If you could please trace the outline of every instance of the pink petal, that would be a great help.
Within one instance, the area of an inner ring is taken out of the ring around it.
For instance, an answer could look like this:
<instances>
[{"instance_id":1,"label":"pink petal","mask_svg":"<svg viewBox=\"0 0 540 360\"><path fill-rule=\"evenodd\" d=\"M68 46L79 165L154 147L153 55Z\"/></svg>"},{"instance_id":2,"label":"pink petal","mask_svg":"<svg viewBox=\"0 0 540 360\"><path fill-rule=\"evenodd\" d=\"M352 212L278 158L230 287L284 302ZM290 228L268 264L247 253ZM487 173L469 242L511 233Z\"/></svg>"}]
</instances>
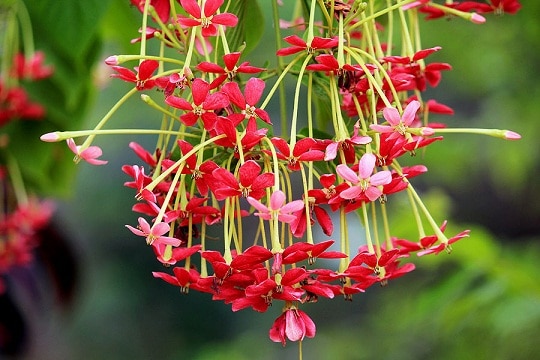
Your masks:
<instances>
[{"instance_id":1,"label":"pink petal","mask_svg":"<svg viewBox=\"0 0 540 360\"><path fill-rule=\"evenodd\" d=\"M170 231L170 227L167 223L161 222L160 223L154 224L150 232L150 234L154 235L155 236L160 236Z\"/></svg>"},{"instance_id":2,"label":"pink petal","mask_svg":"<svg viewBox=\"0 0 540 360\"><path fill-rule=\"evenodd\" d=\"M70 138L66 140L67 144L70 149L74 154L79 155L79 147L77 146L72 138Z\"/></svg>"},{"instance_id":3,"label":"pink petal","mask_svg":"<svg viewBox=\"0 0 540 360\"><path fill-rule=\"evenodd\" d=\"M326 147L324 161L329 161L335 159L337 155L337 151L339 144L338 142L332 142Z\"/></svg>"},{"instance_id":4,"label":"pink petal","mask_svg":"<svg viewBox=\"0 0 540 360\"><path fill-rule=\"evenodd\" d=\"M246 198L249 204L262 213L269 213L270 211L268 207L267 207L259 201L249 196Z\"/></svg>"},{"instance_id":5,"label":"pink petal","mask_svg":"<svg viewBox=\"0 0 540 360\"><path fill-rule=\"evenodd\" d=\"M141 236L147 236L147 234L146 234L140 230L129 225L125 225L130 231L136 235Z\"/></svg>"},{"instance_id":6,"label":"pink petal","mask_svg":"<svg viewBox=\"0 0 540 360\"><path fill-rule=\"evenodd\" d=\"M206 110L215 110L222 109L228 106L229 104L229 100L228 96L220 92L216 92L208 95L203 103L203 108Z\"/></svg>"},{"instance_id":7,"label":"pink petal","mask_svg":"<svg viewBox=\"0 0 540 360\"><path fill-rule=\"evenodd\" d=\"M388 184L391 182L392 178L391 172L384 170L386 171L381 171L376 173L371 176L370 180L370 184L375 186Z\"/></svg>"},{"instance_id":8,"label":"pink petal","mask_svg":"<svg viewBox=\"0 0 540 360\"><path fill-rule=\"evenodd\" d=\"M392 125L395 126L400 124L401 120L399 113L396 108L391 107L387 107L383 109L383 115L386 120Z\"/></svg>"},{"instance_id":9,"label":"pink petal","mask_svg":"<svg viewBox=\"0 0 540 360\"><path fill-rule=\"evenodd\" d=\"M370 186L365 190L365 194L367 198L371 201L375 201L377 199L382 195L382 191L378 188L374 186Z\"/></svg>"},{"instance_id":10,"label":"pink petal","mask_svg":"<svg viewBox=\"0 0 540 360\"><path fill-rule=\"evenodd\" d=\"M376 156L370 153L365 153L361 158L359 162L359 177L363 179L368 179L372 174L375 166L376 160Z\"/></svg>"},{"instance_id":11,"label":"pink petal","mask_svg":"<svg viewBox=\"0 0 540 360\"><path fill-rule=\"evenodd\" d=\"M403 124L409 126L414 121L416 113L420 107L421 103L413 99L406 107L403 113L402 120Z\"/></svg>"},{"instance_id":12,"label":"pink petal","mask_svg":"<svg viewBox=\"0 0 540 360\"><path fill-rule=\"evenodd\" d=\"M281 208L280 212L285 213L293 213L300 210L304 208L304 204L305 205L303 200L297 200L290 202L281 207Z\"/></svg>"},{"instance_id":13,"label":"pink petal","mask_svg":"<svg viewBox=\"0 0 540 360\"><path fill-rule=\"evenodd\" d=\"M394 131L393 127L386 125L379 125L373 124L369 126L370 128L371 129L377 132L382 133L390 133Z\"/></svg>"},{"instance_id":14,"label":"pink petal","mask_svg":"<svg viewBox=\"0 0 540 360\"><path fill-rule=\"evenodd\" d=\"M151 230L150 227L149 223L142 217L139 217L138 219L139 227L145 234L149 234Z\"/></svg>"},{"instance_id":15,"label":"pink petal","mask_svg":"<svg viewBox=\"0 0 540 360\"><path fill-rule=\"evenodd\" d=\"M346 165L345 164L341 164L337 166L336 170L337 174L345 180L346 180L354 184L356 184L359 182L358 175Z\"/></svg>"},{"instance_id":16,"label":"pink petal","mask_svg":"<svg viewBox=\"0 0 540 360\"><path fill-rule=\"evenodd\" d=\"M200 62L196 67L196 69L204 72L211 73L225 73L224 69L220 66L216 64L208 62Z\"/></svg>"},{"instance_id":17,"label":"pink petal","mask_svg":"<svg viewBox=\"0 0 540 360\"><path fill-rule=\"evenodd\" d=\"M270 198L270 209L275 210L280 209L283 205L285 202L286 197L284 193L280 190L273 192Z\"/></svg>"},{"instance_id":18,"label":"pink petal","mask_svg":"<svg viewBox=\"0 0 540 360\"><path fill-rule=\"evenodd\" d=\"M316 332L316 326L312 319L304 312L300 310L298 310L298 312L302 319L304 323L305 329L305 334L308 338L312 338L315 336Z\"/></svg>"},{"instance_id":19,"label":"pink petal","mask_svg":"<svg viewBox=\"0 0 540 360\"><path fill-rule=\"evenodd\" d=\"M340 192L339 196L343 199L350 200L355 199L360 195L362 191L360 187L358 186L353 186L349 188Z\"/></svg>"},{"instance_id":20,"label":"pink petal","mask_svg":"<svg viewBox=\"0 0 540 360\"><path fill-rule=\"evenodd\" d=\"M285 332L288 339L292 341L298 341L303 339L305 335L306 330L305 325L303 319L299 315L297 310L286 310L286 323Z\"/></svg>"}]
</instances>

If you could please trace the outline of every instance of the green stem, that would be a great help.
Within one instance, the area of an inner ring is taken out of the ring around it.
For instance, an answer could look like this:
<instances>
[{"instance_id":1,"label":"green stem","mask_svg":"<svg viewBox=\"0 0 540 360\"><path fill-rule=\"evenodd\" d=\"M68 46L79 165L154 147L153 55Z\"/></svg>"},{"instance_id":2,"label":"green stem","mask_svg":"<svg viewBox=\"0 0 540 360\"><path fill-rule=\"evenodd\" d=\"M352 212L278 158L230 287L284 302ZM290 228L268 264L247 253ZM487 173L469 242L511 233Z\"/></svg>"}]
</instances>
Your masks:
<instances>
[{"instance_id":1,"label":"green stem","mask_svg":"<svg viewBox=\"0 0 540 360\"><path fill-rule=\"evenodd\" d=\"M134 87L121 98L109 111L100 121L94 128L94 131L100 130L118 109L133 95L138 91L136 87ZM84 142L81 146L80 151L82 151L88 147L92 142L95 136L96 135L90 135Z\"/></svg>"}]
</instances>

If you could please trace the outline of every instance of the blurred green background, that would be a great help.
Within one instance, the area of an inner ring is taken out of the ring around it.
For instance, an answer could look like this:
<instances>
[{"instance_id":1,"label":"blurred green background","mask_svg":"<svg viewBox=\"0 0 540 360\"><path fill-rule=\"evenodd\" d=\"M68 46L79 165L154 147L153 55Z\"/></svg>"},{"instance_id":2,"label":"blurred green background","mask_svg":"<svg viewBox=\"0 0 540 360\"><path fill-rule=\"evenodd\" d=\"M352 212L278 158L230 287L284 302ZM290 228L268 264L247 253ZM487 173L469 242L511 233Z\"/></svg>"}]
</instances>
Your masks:
<instances>
[{"instance_id":1,"label":"blurred green background","mask_svg":"<svg viewBox=\"0 0 540 360\"><path fill-rule=\"evenodd\" d=\"M527 2L517 15L489 16L487 24L475 25L456 19L423 23L425 48L440 45L444 49L429 59L452 63L454 71L444 73L442 84L425 95L454 107L457 115L443 120L453 127L509 128L520 133L524 138L517 142L467 135L450 135L419 154L415 160L428 166L429 172L417 181L438 220L450 213L450 234L470 227L472 236L455 244L453 254L416 259L417 271L382 288L376 287L348 302L322 300L307 309L318 326L316 338L304 340L304 359L540 359L537 341L540 331L540 227L539 146L533 135L539 131L540 93L538 64L540 60L540 24L536 15L540 13L540 2ZM268 340L267 331L281 310L276 306L263 315L246 310L233 314L227 305L212 302L209 296L191 292L187 297L173 287L152 277L151 272L161 270L150 250L124 228L124 224L134 224L136 217L131 211L133 192L121 186L128 178L119 170L122 165L140 163L126 145L134 139L101 137L97 141L110 163L105 167L77 166L75 191L60 204L56 222L75 250L81 273L75 302L66 310L45 299L38 302L23 301L32 336L27 359L296 359L298 350L296 344L290 342L285 348ZM100 60L114 53L139 50L126 44L137 33L139 13L125 0L115 0L100 8L97 20L92 25L101 50L93 55ZM101 88L93 96L85 121L91 127L129 87L124 82L101 82ZM131 99L115 117L114 124L119 127L154 123L153 112L136 99ZM253 65L260 66L270 57L269 36L249 57ZM409 222L396 220L392 225L404 234L416 236ZM89 69L96 79L105 70L97 65ZM136 138L150 149L154 138ZM270 14L269 1L259 1L264 13ZM79 7L91 12L94 1Z\"/></svg>"}]
</instances>

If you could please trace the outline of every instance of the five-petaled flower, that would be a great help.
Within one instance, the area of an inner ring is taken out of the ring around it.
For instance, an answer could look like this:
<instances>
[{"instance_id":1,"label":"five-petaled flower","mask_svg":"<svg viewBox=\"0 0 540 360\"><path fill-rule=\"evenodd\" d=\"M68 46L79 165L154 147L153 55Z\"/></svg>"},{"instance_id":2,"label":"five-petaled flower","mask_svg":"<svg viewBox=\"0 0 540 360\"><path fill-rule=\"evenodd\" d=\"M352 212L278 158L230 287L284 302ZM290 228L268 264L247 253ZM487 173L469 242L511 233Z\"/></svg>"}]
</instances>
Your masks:
<instances>
[{"instance_id":1,"label":"five-petaled flower","mask_svg":"<svg viewBox=\"0 0 540 360\"><path fill-rule=\"evenodd\" d=\"M382 125L374 124L370 125L370 128L380 133L393 133L389 136L390 140L397 136L403 136L407 138L407 140L412 140L412 135L410 134L425 136L433 135L434 130L428 127L415 128L411 126L416 118L416 114L420 106L420 102L416 100L412 100L406 107L401 117L398 111L395 107L387 107L383 109L383 115L390 125Z\"/></svg>"},{"instance_id":2,"label":"five-petaled flower","mask_svg":"<svg viewBox=\"0 0 540 360\"><path fill-rule=\"evenodd\" d=\"M254 214L265 220L274 220L276 219L282 222L288 223L292 222L296 217L291 214L303 208L304 204L303 200L295 200L285 204L286 197L285 193L280 190L278 190L271 193L269 206L265 205L258 200L252 197L247 197L248 202L258 211Z\"/></svg>"},{"instance_id":3,"label":"five-petaled flower","mask_svg":"<svg viewBox=\"0 0 540 360\"><path fill-rule=\"evenodd\" d=\"M375 155L366 152L361 158L358 165L358 173L355 172L345 164L338 165L336 169L337 173L344 179L350 182L354 185L340 192L339 196L344 199L350 200L365 196L369 201L373 201L379 198L383 193L379 186L389 184L392 179L391 172L387 170L380 171L374 174L373 173L375 167L376 159Z\"/></svg>"},{"instance_id":4,"label":"five-petaled flower","mask_svg":"<svg viewBox=\"0 0 540 360\"><path fill-rule=\"evenodd\" d=\"M81 146L77 146L72 138L66 139L66 141L71 151L75 154L74 160L77 164L81 159L93 165L103 165L109 162L105 160L101 160L97 159L102 155L102 150L97 146L90 146L86 148L81 150Z\"/></svg>"},{"instance_id":5,"label":"five-petaled flower","mask_svg":"<svg viewBox=\"0 0 540 360\"><path fill-rule=\"evenodd\" d=\"M202 10L196 0L180 0L182 7L187 13L193 17L193 19L184 17L179 15L177 19L178 23L186 27L193 27L202 26L202 35L205 37L216 36L218 32L217 25L233 27L238 23L238 18L234 15L230 13L215 14L224 1L225 0L205 0Z\"/></svg>"},{"instance_id":6,"label":"five-petaled flower","mask_svg":"<svg viewBox=\"0 0 540 360\"><path fill-rule=\"evenodd\" d=\"M134 69L138 72L133 71L121 66L112 66L112 68L118 73L109 75L114 78L119 78L127 82L131 82L136 84L136 88L140 91L143 90L147 90L152 88L156 85L155 80L151 78L156 69L159 67L159 63L155 60L144 60Z\"/></svg>"},{"instance_id":7,"label":"five-petaled flower","mask_svg":"<svg viewBox=\"0 0 540 360\"><path fill-rule=\"evenodd\" d=\"M170 226L166 223L162 222L156 223L151 227L149 223L143 218L139 216L138 221L139 225L137 229L129 225L125 225L128 229L136 235L140 236L145 237L148 245L157 245L162 244L166 245L179 246L181 243L181 241L173 237L162 236L170 230Z\"/></svg>"},{"instance_id":8,"label":"five-petaled flower","mask_svg":"<svg viewBox=\"0 0 540 360\"><path fill-rule=\"evenodd\" d=\"M241 55L241 52L233 52L223 56L223 60L225 67L205 61L198 64L195 68L205 73L209 73L220 74L217 78L211 82L210 87L212 89L216 88L222 84L226 80L233 81L238 73L242 73L253 74L261 72L265 70L264 68L255 67L249 65L249 62L244 62L237 66L238 61Z\"/></svg>"},{"instance_id":9,"label":"five-petaled flower","mask_svg":"<svg viewBox=\"0 0 540 360\"><path fill-rule=\"evenodd\" d=\"M192 127L197 121L198 119L202 119L203 122L206 129L213 129L217 120L217 114L213 111L222 109L229 105L229 101L227 96L220 92L210 93L210 85L204 80L197 78L192 82L191 89L193 98L193 102L189 102L183 98L172 95L167 97L164 101L170 106L187 111L187 113L180 116L180 120L185 124Z\"/></svg>"}]
</instances>

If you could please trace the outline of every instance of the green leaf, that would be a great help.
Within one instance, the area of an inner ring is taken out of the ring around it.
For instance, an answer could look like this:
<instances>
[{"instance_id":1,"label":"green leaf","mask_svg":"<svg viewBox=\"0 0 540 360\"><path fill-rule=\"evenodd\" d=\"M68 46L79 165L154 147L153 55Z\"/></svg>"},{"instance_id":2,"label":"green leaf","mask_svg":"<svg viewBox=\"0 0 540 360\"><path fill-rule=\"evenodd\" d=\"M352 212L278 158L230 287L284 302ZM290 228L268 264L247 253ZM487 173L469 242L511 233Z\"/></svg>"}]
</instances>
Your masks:
<instances>
[{"instance_id":1,"label":"green leaf","mask_svg":"<svg viewBox=\"0 0 540 360\"><path fill-rule=\"evenodd\" d=\"M45 53L46 58L45 62L54 66L55 71L52 77L44 80L22 83L32 102L37 102L46 108L46 117L41 121L15 121L1 129L9 136L9 147L7 151L16 159L26 186L29 191L48 196L63 196L68 195L74 177L76 166L72 163L73 155L64 143L50 144L41 142L38 137L46 132L79 129L83 122L89 106L95 96L93 67L100 53L101 41L99 30L100 19L109 3L100 0L74 1L64 2L53 0L34 0L26 2L34 33L35 48Z\"/></svg>"},{"instance_id":2,"label":"green leaf","mask_svg":"<svg viewBox=\"0 0 540 360\"><path fill-rule=\"evenodd\" d=\"M55 50L63 54L69 54L73 59L85 55L86 50L90 47L94 40L95 32L100 23L101 18L107 9L109 2L101 0L69 1L45 0L32 0L26 2L32 21L33 30L35 34L39 34L39 38L44 38L50 40Z\"/></svg>"},{"instance_id":3,"label":"green leaf","mask_svg":"<svg viewBox=\"0 0 540 360\"><path fill-rule=\"evenodd\" d=\"M229 49L233 52L239 49L245 44L244 55L253 50L259 42L264 32L264 17L257 1L251 0L236 0L231 2L227 11L236 15L239 21L236 27L228 28L226 33Z\"/></svg>"}]
</instances>

